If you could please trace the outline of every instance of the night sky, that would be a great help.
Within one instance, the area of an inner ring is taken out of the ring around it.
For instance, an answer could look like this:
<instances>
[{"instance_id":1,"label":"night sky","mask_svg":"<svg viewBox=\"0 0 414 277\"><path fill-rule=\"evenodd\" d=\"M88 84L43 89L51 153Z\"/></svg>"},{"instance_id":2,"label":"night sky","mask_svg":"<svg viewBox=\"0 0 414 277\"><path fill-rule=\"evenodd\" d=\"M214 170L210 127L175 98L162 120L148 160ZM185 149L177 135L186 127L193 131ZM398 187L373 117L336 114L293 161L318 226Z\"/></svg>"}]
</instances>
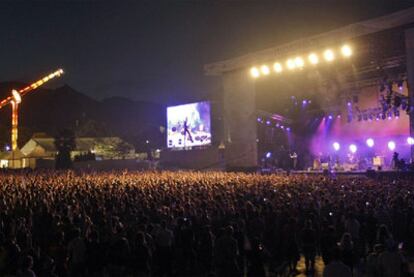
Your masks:
<instances>
[{"instance_id":1,"label":"night sky","mask_svg":"<svg viewBox=\"0 0 414 277\"><path fill-rule=\"evenodd\" d=\"M137 100L153 101L165 104L174 104L207 98L209 94L220 90L220 78L204 76L203 64L229 58L342 26L353 22L370 18L413 6L414 1L380 0L333 0L319 1L315 0L255 1L137 1L9 1L0 1L0 81L31 81L61 66L67 71L62 80L54 81L52 86L66 84L98 100L112 96L122 96Z\"/></svg>"}]
</instances>

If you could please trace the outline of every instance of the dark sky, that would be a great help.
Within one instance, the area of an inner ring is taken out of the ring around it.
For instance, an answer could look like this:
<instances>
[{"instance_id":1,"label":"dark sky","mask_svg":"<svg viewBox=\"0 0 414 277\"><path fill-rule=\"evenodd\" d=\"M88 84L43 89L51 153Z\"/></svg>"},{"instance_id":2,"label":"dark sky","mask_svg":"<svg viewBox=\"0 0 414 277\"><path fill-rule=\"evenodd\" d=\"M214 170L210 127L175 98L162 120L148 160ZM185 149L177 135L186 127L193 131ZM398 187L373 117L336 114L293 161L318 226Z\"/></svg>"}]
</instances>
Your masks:
<instances>
[{"instance_id":1,"label":"dark sky","mask_svg":"<svg viewBox=\"0 0 414 277\"><path fill-rule=\"evenodd\" d=\"M0 80L31 81L60 66L65 69L66 75L53 85L65 83L86 94L98 99L113 96L123 96L138 100L146 100L168 104L173 104L205 98L208 93L220 89L220 79L203 75L203 64L229 58L335 28L353 22L385 14L414 5L414 0L399 1L395 0L332 0L238 1L234 0L222 1L102 1L4 1L0 3Z\"/></svg>"}]
</instances>

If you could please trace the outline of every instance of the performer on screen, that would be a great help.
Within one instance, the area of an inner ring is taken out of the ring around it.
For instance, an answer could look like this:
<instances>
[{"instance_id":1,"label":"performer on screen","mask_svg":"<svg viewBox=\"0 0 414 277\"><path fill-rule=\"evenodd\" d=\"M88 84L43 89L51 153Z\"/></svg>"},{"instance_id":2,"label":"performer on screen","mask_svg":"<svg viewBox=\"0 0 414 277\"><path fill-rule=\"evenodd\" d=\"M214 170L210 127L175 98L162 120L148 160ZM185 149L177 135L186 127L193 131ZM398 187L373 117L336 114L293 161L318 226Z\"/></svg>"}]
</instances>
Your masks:
<instances>
[{"instance_id":1,"label":"performer on screen","mask_svg":"<svg viewBox=\"0 0 414 277\"><path fill-rule=\"evenodd\" d=\"M184 129L183 134L185 139L186 135L188 135L188 138L192 144L193 142L193 141L191 133L189 129L188 120L187 116L184 122Z\"/></svg>"}]
</instances>

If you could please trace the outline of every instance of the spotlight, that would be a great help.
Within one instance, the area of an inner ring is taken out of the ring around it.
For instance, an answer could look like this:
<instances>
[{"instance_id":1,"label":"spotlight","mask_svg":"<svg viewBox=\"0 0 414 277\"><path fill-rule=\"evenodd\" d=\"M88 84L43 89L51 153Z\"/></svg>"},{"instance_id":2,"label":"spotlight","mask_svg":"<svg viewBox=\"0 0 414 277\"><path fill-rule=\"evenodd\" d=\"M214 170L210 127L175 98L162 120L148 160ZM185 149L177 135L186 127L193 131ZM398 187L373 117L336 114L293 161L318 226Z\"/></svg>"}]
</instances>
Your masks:
<instances>
[{"instance_id":1,"label":"spotlight","mask_svg":"<svg viewBox=\"0 0 414 277\"><path fill-rule=\"evenodd\" d=\"M304 105L308 104L307 103L307 100L303 100L302 103Z\"/></svg>"},{"instance_id":2,"label":"spotlight","mask_svg":"<svg viewBox=\"0 0 414 277\"><path fill-rule=\"evenodd\" d=\"M339 151L340 149L340 144L338 142L334 142L332 145L335 151Z\"/></svg>"},{"instance_id":3,"label":"spotlight","mask_svg":"<svg viewBox=\"0 0 414 277\"><path fill-rule=\"evenodd\" d=\"M262 120L259 116L257 119L258 122L261 122Z\"/></svg>"},{"instance_id":4,"label":"spotlight","mask_svg":"<svg viewBox=\"0 0 414 277\"><path fill-rule=\"evenodd\" d=\"M312 53L308 56L308 58L310 63L314 65L318 64L319 60L318 56L316 54Z\"/></svg>"},{"instance_id":5,"label":"spotlight","mask_svg":"<svg viewBox=\"0 0 414 277\"><path fill-rule=\"evenodd\" d=\"M408 137L407 139L407 143L410 145L414 145L414 138L412 137Z\"/></svg>"},{"instance_id":6,"label":"spotlight","mask_svg":"<svg viewBox=\"0 0 414 277\"><path fill-rule=\"evenodd\" d=\"M271 154L272 156L271 152L267 152L266 154L266 158L269 158L267 159L271 158Z\"/></svg>"},{"instance_id":7,"label":"spotlight","mask_svg":"<svg viewBox=\"0 0 414 277\"><path fill-rule=\"evenodd\" d=\"M351 144L349 147L350 152L352 153L356 153L357 151L357 146L355 144Z\"/></svg>"},{"instance_id":8,"label":"spotlight","mask_svg":"<svg viewBox=\"0 0 414 277\"><path fill-rule=\"evenodd\" d=\"M294 60L290 59L288 59L286 63L287 66L289 70L291 70L295 69L296 65Z\"/></svg>"},{"instance_id":9,"label":"spotlight","mask_svg":"<svg viewBox=\"0 0 414 277\"><path fill-rule=\"evenodd\" d=\"M328 118L331 119L334 117L331 115L329 115Z\"/></svg>"},{"instance_id":10,"label":"spotlight","mask_svg":"<svg viewBox=\"0 0 414 277\"><path fill-rule=\"evenodd\" d=\"M290 129L292 128L288 127L287 126L286 131L290 132L292 130Z\"/></svg>"},{"instance_id":11,"label":"spotlight","mask_svg":"<svg viewBox=\"0 0 414 277\"><path fill-rule=\"evenodd\" d=\"M254 67L252 69L251 67L250 73L253 78L258 78L260 76L260 72L258 68Z\"/></svg>"},{"instance_id":12,"label":"spotlight","mask_svg":"<svg viewBox=\"0 0 414 277\"><path fill-rule=\"evenodd\" d=\"M333 51L329 49L324 52L324 57L326 61L330 62L334 60L335 56Z\"/></svg>"},{"instance_id":13,"label":"spotlight","mask_svg":"<svg viewBox=\"0 0 414 277\"><path fill-rule=\"evenodd\" d=\"M266 122L267 125L270 125L271 122L268 120Z\"/></svg>"},{"instance_id":14,"label":"spotlight","mask_svg":"<svg viewBox=\"0 0 414 277\"><path fill-rule=\"evenodd\" d=\"M273 68L276 73L278 73L282 72L283 69L281 64L279 63L274 63Z\"/></svg>"},{"instance_id":15,"label":"spotlight","mask_svg":"<svg viewBox=\"0 0 414 277\"><path fill-rule=\"evenodd\" d=\"M300 57L296 57L295 60L295 64L298 68L302 68L304 66L304 62L302 58Z\"/></svg>"},{"instance_id":16,"label":"spotlight","mask_svg":"<svg viewBox=\"0 0 414 277\"><path fill-rule=\"evenodd\" d=\"M351 46L345 45L343 47L342 45L341 52L344 57L350 57L352 54L352 49L349 47Z\"/></svg>"},{"instance_id":17,"label":"spotlight","mask_svg":"<svg viewBox=\"0 0 414 277\"><path fill-rule=\"evenodd\" d=\"M374 140L372 138L368 138L366 141L367 146L371 148L374 146Z\"/></svg>"},{"instance_id":18,"label":"spotlight","mask_svg":"<svg viewBox=\"0 0 414 277\"><path fill-rule=\"evenodd\" d=\"M268 66L266 65L262 65L260 69L261 69L261 71L264 75L268 75L270 72L270 70Z\"/></svg>"},{"instance_id":19,"label":"spotlight","mask_svg":"<svg viewBox=\"0 0 414 277\"><path fill-rule=\"evenodd\" d=\"M389 141L388 144L388 149L391 151L395 150L396 146L396 143L393 141Z\"/></svg>"}]
</instances>

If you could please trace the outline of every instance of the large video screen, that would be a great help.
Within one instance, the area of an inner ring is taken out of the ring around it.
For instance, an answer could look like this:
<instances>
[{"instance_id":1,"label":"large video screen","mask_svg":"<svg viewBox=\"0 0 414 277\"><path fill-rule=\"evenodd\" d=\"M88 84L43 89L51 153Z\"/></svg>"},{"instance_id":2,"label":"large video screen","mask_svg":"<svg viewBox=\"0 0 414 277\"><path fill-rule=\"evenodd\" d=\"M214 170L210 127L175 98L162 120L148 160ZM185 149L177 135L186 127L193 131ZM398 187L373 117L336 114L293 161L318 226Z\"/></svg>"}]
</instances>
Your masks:
<instances>
[{"instance_id":1,"label":"large video screen","mask_svg":"<svg viewBox=\"0 0 414 277\"><path fill-rule=\"evenodd\" d=\"M211 131L210 108L210 102L206 101L204 102L200 102L176 106L167 107L167 148L184 148L207 145L211 144Z\"/></svg>"}]
</instances>

